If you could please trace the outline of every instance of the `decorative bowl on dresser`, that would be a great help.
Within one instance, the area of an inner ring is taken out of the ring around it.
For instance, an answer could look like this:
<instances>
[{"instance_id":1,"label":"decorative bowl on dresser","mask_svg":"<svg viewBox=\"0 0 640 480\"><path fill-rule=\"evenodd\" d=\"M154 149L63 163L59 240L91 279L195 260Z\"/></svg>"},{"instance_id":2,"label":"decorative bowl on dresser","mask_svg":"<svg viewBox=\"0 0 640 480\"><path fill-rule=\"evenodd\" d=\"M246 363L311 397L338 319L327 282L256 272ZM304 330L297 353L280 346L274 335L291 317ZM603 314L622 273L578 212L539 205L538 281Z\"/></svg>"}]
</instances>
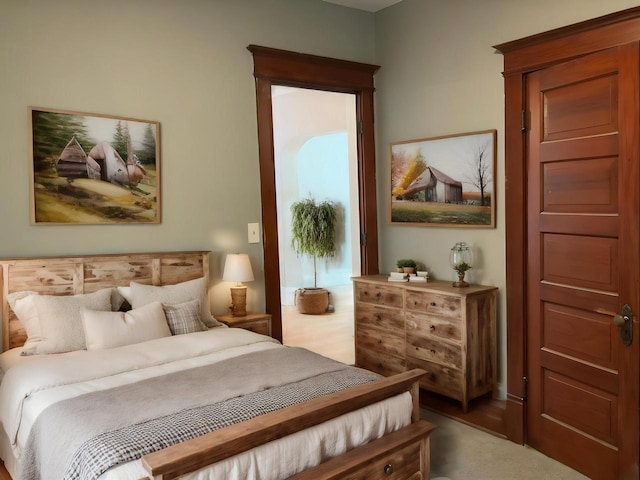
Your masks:
<instances>
[{"instance_id":1,"label":"decorative bowl on dresser","mask_svg":"<svg viewBox=\"0 0 640 480\"><path fill-rule=\"evenodd\" d=\"M354 277L356 365L385 375L390 375L414 368L420 368L428 372L419 383L421 388L459 400L466 413L470 400L492 391L496 381L496 286L471 285L465 288L454 288L450 282L432 281L425 283L398 282L390 283L384 275Z\"/></svg>"}]
</instances>

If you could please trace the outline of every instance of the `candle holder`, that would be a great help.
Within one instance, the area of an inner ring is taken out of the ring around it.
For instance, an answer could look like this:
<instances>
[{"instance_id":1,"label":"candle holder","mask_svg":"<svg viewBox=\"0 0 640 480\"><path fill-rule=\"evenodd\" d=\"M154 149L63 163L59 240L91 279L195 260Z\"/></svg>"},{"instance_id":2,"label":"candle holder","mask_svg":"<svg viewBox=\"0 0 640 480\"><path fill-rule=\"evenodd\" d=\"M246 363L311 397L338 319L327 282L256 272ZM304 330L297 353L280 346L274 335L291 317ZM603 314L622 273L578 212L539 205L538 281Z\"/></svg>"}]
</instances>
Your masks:
<instances>
[{"instance_id":1,"label":"candle holder","mask_svg":"<svg viewBox=\"0 0 640 480\"><path fill-rule=\"evenodd\" d=\"M457 287L467 287L470 285L464 279L466 271L470 270L473 265L473 252L465 242L457 242L451 250L449 259L450 265L458 274L458 281L453 282L452 286Z\"/></svg>"}]
</instances>

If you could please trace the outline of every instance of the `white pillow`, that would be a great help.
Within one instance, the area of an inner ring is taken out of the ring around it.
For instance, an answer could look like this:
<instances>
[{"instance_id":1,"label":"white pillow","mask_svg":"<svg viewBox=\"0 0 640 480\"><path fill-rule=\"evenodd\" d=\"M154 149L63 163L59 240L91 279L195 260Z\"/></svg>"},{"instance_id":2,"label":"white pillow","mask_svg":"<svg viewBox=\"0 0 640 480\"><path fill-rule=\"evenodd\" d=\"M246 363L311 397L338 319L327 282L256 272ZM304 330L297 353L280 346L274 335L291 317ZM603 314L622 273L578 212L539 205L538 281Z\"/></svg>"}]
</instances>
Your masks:
<instances>
[{"instance_id":1,"label":"white pillow","mask_svg":"<svg viewBox=\"0 0 640 480\"><path fill-rule=\"evenodd\" d=\"M20 292L14 292L7 295L7 301L21 323L24 327L28 338L27 342L32 343L41 341L42 335L37 313L32 297L39 294L33 291L22 291Z\"/></svg>"},{"instance_id":2,"label":"white pillow","mask_svg":"<svg viewBox=\"0 0 640 480\"><path fill-rule=\"evenodd\" d=\"M165 305L173 305L196 299L200 301L200 306L201 320L209 327L220 326L219 322L213 318L209 309L209 305L207 291L207 286L205 276L200 278L172 285L157 286L142 284L135 282L130 282L131 292L131 306L135 309L152 302L158 301Z\"/></svg>"},{"instance_id":3,"label":"white pillow","mask_svg":"<svg viewBox=\"0 0 640 480\"><path fill-rule=\"evenodd\" d=\"M85 309L105 311L110 312L112 307L111 300L112 288L100 290L90 294L83 294L68 296L31 295L37 312L42 335L42 340L36 344L35 353L42 354L60 353L77 350L81 350L86 348L81 311Z\"/></svg>"},{"instance_id":4,"label":"white pillow","mask_svg":"<svg viewBox=\"0 0 640 480\"><path fill-rule=\"evenodd\" d=\"M162 304L166 320L173 335L178 335L196 332L205 331L209 328L201 321L201 315L200 302L198 299L173 305Z\"/></svg>"},{"instance_id":5,"label":"white pillow","mask_svg":"<svg viewBox=\"0 0 640 480\"><path fill-rule=\"evenodd\" d=\"M24 327L28 337L24 346L27 350L35 346L35 343L42 341L42 331L36 307L33 301L33 297L38 295L38 292L32 291L21 291L11 293L6 297L10 307ZM110 292L111 309L116 312L120 307L125 299L114 287L105 289Z\"/></svg>"},{"instance_id":6,"label":"white pillow","mask_svg":"<svg viewBox=\"0 0 640 480\"><path fill-rule=\"evenodd\" d=\"M82 310L82 316L87 350L104 349L133 344L172 335L166 320L162 305L158 302L153 302L141 307L125 312L115 312L95 311L86 309Z\"/></svg>"}]
</instances>

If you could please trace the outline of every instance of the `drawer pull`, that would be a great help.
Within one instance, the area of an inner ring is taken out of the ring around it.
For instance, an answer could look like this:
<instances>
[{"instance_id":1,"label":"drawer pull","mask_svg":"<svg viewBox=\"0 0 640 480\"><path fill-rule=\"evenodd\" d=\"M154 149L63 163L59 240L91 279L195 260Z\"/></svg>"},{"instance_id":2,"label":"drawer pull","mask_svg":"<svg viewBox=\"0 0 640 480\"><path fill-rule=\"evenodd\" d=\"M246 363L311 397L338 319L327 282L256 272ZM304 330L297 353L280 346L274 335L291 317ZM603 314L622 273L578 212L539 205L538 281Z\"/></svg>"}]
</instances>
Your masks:
<instances>
[{"instance_id":1,"label":"drawer pull","mask_svg":"<svg viewBox=\"0 0 640 480\"><path fill-rule=\"evenodd\" d=\"M435 331L436 327L434 325L430 325L430 329L432 332Z\"/></svg>"},{"instance_id":2,"label":"drawer pull","mask_svg":"<svg viewBox=\"0 0 640 480\"><path fill-rule=\"evenodd\" d=\"M432 302L434 301L430 302L430 304L433 308L434 307L437 305L436 302Z\"/></svg>"},{"instance_id":3,"label":"drawer pull","mask_svg":"<svg viewBox=\"0 0 640 480\"><path fill-rule=\"evenodd\" d=\"M384 467L384 472L387 476L388 475L392 474L394 470L392 465L390 464L386 464Z\"/></svg>"},{"instance_id":4,"label":"drawer pull","mask_svg":"<svg viewBox=\"0 0 640 480\"><path fill-rule=\"evenodd\" d=\"M430 349L431 354L435 354L434 355L436 354L436 350L434 349Z\"/></svg>"},{"instance_id":5,"label":"drawer pull","mask_svg":"<svg viewBox=\"0 0 640 480\"><path fill-rule=\"evenodd\" d=\"M377 292L376 295L377 298L380 298L381 296L381 292Z\"/></svg>"}]
</instances>

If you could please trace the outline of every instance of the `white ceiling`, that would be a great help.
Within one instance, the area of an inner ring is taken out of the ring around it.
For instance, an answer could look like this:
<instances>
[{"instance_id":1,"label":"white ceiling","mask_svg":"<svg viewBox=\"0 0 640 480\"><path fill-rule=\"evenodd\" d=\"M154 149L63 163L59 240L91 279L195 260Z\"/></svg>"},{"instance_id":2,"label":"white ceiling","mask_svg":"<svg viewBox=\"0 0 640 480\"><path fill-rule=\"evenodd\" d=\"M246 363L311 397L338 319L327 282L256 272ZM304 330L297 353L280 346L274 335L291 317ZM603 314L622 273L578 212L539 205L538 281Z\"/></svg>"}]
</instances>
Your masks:
<instances>
[{"instance_id":1,"label":"white ceiling","mask_svg":"<svg viewBox=\"0 0 640 480\"><path fill-rule=\"evenodd\" d=\"M326 2L345 6L371 12L375 12L397 3L398 3L402 0L323 0Z\"/></svg>"}]
</instances>

